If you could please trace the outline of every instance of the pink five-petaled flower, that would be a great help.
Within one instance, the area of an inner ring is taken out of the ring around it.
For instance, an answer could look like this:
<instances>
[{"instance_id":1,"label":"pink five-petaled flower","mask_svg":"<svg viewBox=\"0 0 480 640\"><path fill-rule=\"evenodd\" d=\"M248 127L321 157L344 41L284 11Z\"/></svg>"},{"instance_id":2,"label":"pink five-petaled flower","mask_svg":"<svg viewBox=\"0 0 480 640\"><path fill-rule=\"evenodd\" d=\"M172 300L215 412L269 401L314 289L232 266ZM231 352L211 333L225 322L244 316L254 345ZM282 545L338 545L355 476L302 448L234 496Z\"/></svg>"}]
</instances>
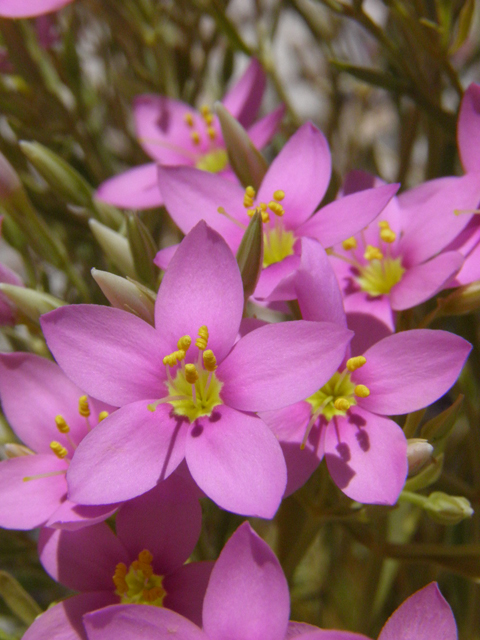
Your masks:
<instances>
[{"instance_id":1,"label":"pink five-petaled flower","mask_svg":"<svg viewBox=\"0 0 480 640\"><path fill-rule=\"evenodd\" d=\"M192 486L175 474L149 492L125 504L119 509L116 519L116 536L105 522L75 532L44 528L40 533L39 546L40 559L44 567L53 578L80 593L50 608L36 620L23 636L24 640L75 640L86 638L82 623L83 614L116 603L127 603L133 608L140 603L152 608L165 606L200 624L203 600L213 563L207 562L184 564L196 545L201 529L201 509Z\"/></svg>"},{"instance_id":2,"label":"pink five-petaled flower","mask_svg":"<svg viewBox=\"0 0 480 640\"><path fill-rule=\"evenodd\" d=\"M335 483L350 498L365 503L394 504L404 484L407 472L406 440L401 427L385 416L405 414L427 406L443 395L454 384L472 346L462 338L444 331L411 330L388 336L372 345L363 353L347 359L328 381L305 401L280 410L260 414L281 441L287 463L289 483L287 493L291 492L303 484L324 456L330 473ZM303 240L302 265L296 274L295 285L299 306L305 319L318 321L333 320L341 325L345 321L339 293L325 253L319 245L309 240Z\"/></svg>"},{"instance_id":3,"label":"pink five-petaled flower","mask_svg":"<svg viewBox=\"0 0 480 640\"><path fill-rule=\"evenodd\" d=\"M2 506L0 518L0 526L15 529L31 529L45 524L73 529L105 520L115 510L116 506L82 506L67 499L67 485L65 476L75 449L83 438L112 407L84 395L80 389L70 381L55 363L35 355L26 353L0 354L0 396L4 413L12 428L26 446L8 445L7 450L10 458L0 463L0 499Z\"/></svg>"},{"instance_id":4,"label":"pink five-petaled flower","mask_svg":"<svg viewBox=\"0 0 480 640\"><path fill-rule=\"evenodd\" d=\"M228 164L228 158L217 116L205 105L198 111L187 104L164 96L144 95L137 98L134 104L134 114L137 137L144 150L155 162L131 169L120 175L106 181L98 188L97 197L114 205L142 209L160 206L163 202L163 195L158 185L157 172L158 165L175 166L193 166L204 171L222 174L236 180ZM283 107L278 108L259 121L255 122L266 84L265 75L258 61L253 59L243 75L222 100L222 104L248 131L249 137L257 148L265 146L276 132L284 111Z\"/></svg>"},{"instance_id":5,"label":"pink five-petaled flower","mask_svg":"<svg viewBox=\"0 0 480 640\"><path fill-rule=\"evenodd\" d=\"M8 18L26 18L38 16L58 10L74 0L0 0L0 16Z\"/></svg>"},{"instance_id":6,"label":"pink five-petaled flower","mask_svg":"<svg viewBox=\"0 0 480 640\"><path fill-rule=\"evenodd\" d=\"M261 327L236 342L244 305L243 288L237 262L223 239L202 221L184 238L167 271L158 292L155 309L155 328L131 314L117 309L91 305L66 306L42 317L42 326L52 353L69 377L104 400L116 403L121 407L86 438L76 452L67 476L71 498L91 505L129 499L148 490L171 473L185 457L190 473L200 488L221 507L245 515L273 516L282 498L286 482L285 464L279 443L265 423L252 412L279 408L306 398L328 380L343 359L351 332L332 323L296 321Z\"/></svg>"},{"instance_id":7,"label":"pink five-petaled flower","mask_svg":"<svg viewBox=\"0 0 480 640\"><path fill-rule=\"evenodd\" d=\"M386 185L346 196L315 211L326 192L331 176L331 159L327 141L321 132L310 123L306 123L290 138L269 168L256 194L252 187L244 189L215 175L203 175L191 168L159 168L159 181L167 209L177 225L185 234L202 218L222 235L232 250L236 252L251 214L257 209L261 209L264 222L264 265L254 296L261 299L280 299L273 293L283 280L293 272L298 265L298 240L304 236L316 238L325 248L343 240L360 230L378 215L398 189L398 185ZM158 253L154 262L164 269L174 249L169 248Z\"/></svg>"}]
</instances>

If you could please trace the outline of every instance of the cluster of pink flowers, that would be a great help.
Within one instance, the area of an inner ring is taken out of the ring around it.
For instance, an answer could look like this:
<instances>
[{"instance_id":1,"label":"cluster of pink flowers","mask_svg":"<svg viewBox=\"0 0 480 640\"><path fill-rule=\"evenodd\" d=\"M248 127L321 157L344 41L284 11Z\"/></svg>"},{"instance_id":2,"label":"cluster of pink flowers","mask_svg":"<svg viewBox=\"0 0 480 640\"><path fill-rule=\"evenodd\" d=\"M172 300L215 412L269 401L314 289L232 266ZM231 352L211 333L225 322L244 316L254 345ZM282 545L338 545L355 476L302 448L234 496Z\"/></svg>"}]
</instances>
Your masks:
<instances>
[{"instance_id":1,"label":"cluster of pink flowers","mask_svg":"<svg viewBox=\"0 0 480 640\"><path fill-rule=\"evenodd\" d=\"M151 640L175 636L187 640L282 640L298 635L307 640L351 640L365 636L289 622L289 589L278 559L246 522L230 538L216 562L186 563L197 542L203 522L199 498L208 497L223 509L244 516L273 519L284 497L302 487L323 459L335 484L351 499L365 504L395 505L408 475L407 438L393 417L431 406L454 385L470 352L470 343L450 332L420 328L396 332L398 313L427 301L442 290L470 283L479 277L480 231L474 213L480 200L480 87L473 84L464 96L457 137L466 175L430 181L397 196L399 184L389 185L363 173L349 174L336 200L318 208L331 181L331 158L325 137L313 124L305 123L282 148L257 188L241 186L231 168L217 115L207 108L196 111L188 105L158 96L140 96L133 105L138 140L154 161L101 184L97 196L115 205L141 209L163 204L185 236L180 245L160 251L154 262L165 271L156 298L154 324L126 310L93 304L63 306L41 317L41 328L55 362L27 353L0 354L0 396L5 416L23 444L8 445L8 459L0 463L1 527L26 530L41 526L38 555L47 573L78 594L49 608L26 632L25 640ZM388 620L378 639L455 640L456 627L451 610L434 583L413 594ZM243 125L257 148L268 143L278 128L282 108L256 121L265 82L260 64L254 60L222 104ZM235 257L252 216L258 213L263 221L263 253L261 271L249 304L298 315L274 323L247 317L242 275ZM55 10L68 2L0 1L0 16L27 17ZM1 323L14 323L12 307L0 298ZM20 278L2 266L0 279L21 285Z\"/></svg>"}]
</instances>

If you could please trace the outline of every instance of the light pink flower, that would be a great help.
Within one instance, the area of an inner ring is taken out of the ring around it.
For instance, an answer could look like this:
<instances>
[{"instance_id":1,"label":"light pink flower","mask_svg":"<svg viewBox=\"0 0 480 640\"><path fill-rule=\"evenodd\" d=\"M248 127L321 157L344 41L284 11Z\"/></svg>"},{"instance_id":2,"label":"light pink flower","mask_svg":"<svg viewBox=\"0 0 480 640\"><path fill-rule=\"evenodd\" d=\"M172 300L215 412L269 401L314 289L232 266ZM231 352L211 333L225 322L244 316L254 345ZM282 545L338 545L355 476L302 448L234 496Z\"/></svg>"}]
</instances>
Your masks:
<instances>
[{"instance_id":1,"label":"light pink flower","mask_svg":"<svg viewBox=\"0 0 480 640\"><path fill-rule=\"evenodd\" d=\"M208 172L219 172L235 181L235 177L229 168L226 150L217 116L206 107L198 111L187 104L161 95L143 95L135 99L134 114L137 138L145 151L155 162L134 168L103 183L97 190L97 197L116 206L143 209L160 206L163 202L163 195L158 185L157 172L158 165L173 166L193 166ZM252 141L257 148L261 148L268 143L276 131L285 110L281 106L259 121L255 122L266 84L265 75L258 60L252 59L248 68L240 79L222 100L222 104L247 130Z\"/></svg>"},{"instance_id":2,"label":"light pink flower","mask_svg":"<svg viewBox=\"0 0 480 640\"><path fill-rule=\"evenodd\" d=\"M8 18L26 18L38 16L58 10L73 1L71 0L0 0L0 16Z\"/></svg>"},{"instance_id":3,"label":"light pink flower","mask_svg":"<svg viewBox=\"0 0 480 640\"><path fill-rule=\"evenodd\" d=\"M15 529L30 529L45 524L73 529L104 520L112 514L117 505L97 506L83 506L67 499L67 485L65 476L75 449L84 437L97 424L101 411L111 411L112 407L92 398L82 401L83 413L91 412L89 418L79 413L79 400L84 393L67 378L58 366L50 361L32 354L16 352L0 355L0 396L4 413L12 428L28 449L12 449L19 455L0 462L0 498L2 506L0 518L0 526ZM65 423L69 429L66 433Z\"/></svg>"},{"instance_id":4,"label":"light pink flower","mask_svg":"<svg viewBox=\"0 0 480 640\"><path fill-rule=\"evenodd\" d=\"M286 470L280 446L270 430L253 412L279 408L307 397L333 374L343 358L351 333L331 323L296 321L261 327L236 342L244 305L242 282L236 260L223 239L202 221L184 239L165 274L155 303L155 328L129 313L117 309L92 305L66 306L42 317L42 326L50 349L67 375L105 401L121 406L84 440L76 452L67 476L71 498L91 505L129 499L146 491L170 474L185 458L192 476L201 489L221 507L241 514L273 517L285 490Z\"/></svg>"},{"instance_id":5,"label":"light pink flower","mask_svg":"<svg viewBox=\"0 0 480 640\"><path fill-rule=\"evenodd\" d=\"M56 580L81 593L51 607L35 621L23 636L24 640L75 640L86 638L82 623L83 614L116 603L127 603L132 608L145 604L147 608L168 607L198 624L202 624L202 603L213 563L207 562L184 564L193 551L200 533L202 519L200 505L191 487L180 477L172 475L169 479L142 496L122 506L117 513L115 524L116 536L105 522L74 532L45 528L40 532L39 545L40 559L45 569Z\"/></svg>"}]
</instances>

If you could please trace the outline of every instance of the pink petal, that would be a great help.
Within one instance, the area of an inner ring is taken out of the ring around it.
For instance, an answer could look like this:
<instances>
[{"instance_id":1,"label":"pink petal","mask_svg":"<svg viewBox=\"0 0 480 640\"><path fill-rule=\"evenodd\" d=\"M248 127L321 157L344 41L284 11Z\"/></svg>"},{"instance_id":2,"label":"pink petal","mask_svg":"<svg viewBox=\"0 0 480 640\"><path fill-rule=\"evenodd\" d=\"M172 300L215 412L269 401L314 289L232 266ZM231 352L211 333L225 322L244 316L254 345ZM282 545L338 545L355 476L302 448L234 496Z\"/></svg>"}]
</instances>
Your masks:
<instances>
[{"instance_id":1,"label":"pink petal","mask_svg":"<svg viewBox=\"0 0 480 640\"><path fill-rule=\"evenodd\" d=\"M434 640L457 640L457 628L451 608L440 592L437 583L431 583L412 595L396 610L388 620L382 630L378 640L407 640L411 639Z\"/></svg>"},{"instance_id":2,"label":"pink petal","mask_svg":"<svg viewBox=\"0 0 480 640\"><path fill-rule=\"evenodd\" d=\"M446 283L445 287L470 284L480 279L480 242L468 255L465 259L462 267L451 283Z\"/></svg>"},{"instance_id":3,"label":"pink petal","mask_svg":"<svg viewBox=\"0 0 480 640\"><path fill-rule=\"evenodd\" d=\"M226 544L217 561L213 570L205 598L203 615L204 629L211 640L246 640L281 640L286 632L289 615L289 593L287 583L279 562L267 544L253 531L248 523L243 523Z\"/></svg>"},{"instance_id":4,"label":"pink petal","mask_svg":"<svg viewBox=\"0 0 480 640\"><path fill-rule=\"evenodd\" d=\"M167 593L163 604L166 608L171 609L195 623L202 628L202 615L203 603L205 594L214 564L214 562L206 561L204 562L192 562L181 567L164 578L163 585Z\"/></svg>"},{"instance_id":5,"label":"pink petal","mask_svg":"<svg viewBox=\"0 0 480 640\"><path fill-rule=\"evenodd\" d=\"M96 305L73 305L62 307L41 317L41 324L49 347L57 361L68 376L89 394L118 407L144 398L160 397L164 391L163 381L166 376L162 360L169 348L158 332L146 322L128 312L114 308Z\"/></svg>"},{"instance_id":6,"label":"pink petal","mask_svg":"<svg viewBox=\"0 0 480 640\"><path fill-rule=\"evenodd\" d=\"M69 497L81 504L101 504L121 502L142 494L154 487L158 481L168 477L183 459L187 424L183 420L170 417L172 409L168 404L160 404L153 413L146 406L152 401L147 399L123 407L104 420L85 438L77 449L70 465L67 478L69 489Z\"/></svg>"},{"instance_id":7,"label":"pink petal","mask_svg":"<svg viewBox=\"0 0 480 640\"><path fill-rule=\"evenodd\" d=\"M201 149L195 150L191 137L191 129L187 124L184 119L187 114L191 115L197 128L202 128L203 121L199 113L185 103L161 95L142 95L135 99L133 108L137 137L144 150L151 158L164 165L194 165Z\"/></svg>"},{"instance_id":8,"label":"pink petal","mask_svg":"<svg viewBox=\"0 0 480 640\"><path fill-rule=\"evenodd\" d=\"M286 496L290 495L304 484L319 465L324 453L324 437L325 429L317 422L311 430L304 449L301 446L311 415L311 406L305 402L300 402L276 411L263 412L259 415L269 427L279 441L285 460L287 468L287 484L285 492Z\"/></svg>"},{"instance_id":9,"label":"pink petal","mask_svg":"<svg viewBox=\"0 0 480 640\"><path fill-rule=\"evenodd\" d=\"M413 307L433 297L459 270L463 263L463 256L458 251L451 251L446 253L442 253L426 262L412 267L404 273L401 281L393 287L390 293L390 300L393 309L399 311Z\"/></svg>"},{"instance_id":10,"label":"pink petal","mask_svg":"<svg viewBox=\"0 0 480 640\"><path fill-rule=\"evenodd\" d=\"M390 336L378 342L365 352L366 364L351 375L355 384L365 384L370 390L370 397L358 399L359 405L371 412L388 415L405 414L427 406L447 392L456 380L471 349L471 345L462 338L446 331L420 329L406 331Z\"/></svg>"},{"instance_id":11,"label":"pink petal","mask_svg":"<svg viewBox=\"0 0 480 640\"><path fill-rule=\"evenodd\" d=\"M225 383L220 394L225 403L237 409L248 411L266 411L280 408L304 399L320 388L334 373L343 359L347 345L351 337L351 332L332 323L297 321L291 321L263 326L247 335L239 341L218 369L218 377Z\"/></svg>"},{"instance_id":12,"label":"pink petal","mask_svg":"<svg viewBox=\"0 0 480 640\"><path fill-rule=\"evenodd\" d=\"M274 160L265 176L258 193L257 201L267 203L272 200L275 190L284 190L285 196L282 205L286 211L282 220L288 229L295 229L307 219L319 204L323 197L329 184L331 172L331 159L327 141L322 133L311 123L307 122L292 136Z\"/></svg>"},{"instance_id":13,"label":"pink petal","mask_svg":"<svg viewBox=\"0 0 480 640\"><path fill-rule=\"evenodd\" d=\"M344 240L358 232L378 216L398 190L399 184L390 184L353 193L335 200L318 211L297 230L298 235L315 238L326 248Z\"/></svg>"},{"instance_id":14,"label":"pink petal","mask_svg":"<svg viewBox=\"0 0 480 640\"><path fill-rule=\"evenodd\" d=\"M256 117L261 103L266 84L266 79L265 74L261 65L256 59L252 58L246 70L241 77L227 93L222 100L223 105L240 123L244 128L250 126Z\"/></svg>"},{"instance_id":15,"label":"pink petal","mask_svg":"<svg viewBox=\"0 0 480 640\"><path fill-rule=\"evenodd\" d=\"M60 460L54 454L46 455L28 455L5 460L0 463L0 499L2 506L0 518L0 526L9 529L32 529L45 523L53 512L59 507L61 500L65 497L67 489L65 475L68 464L65 460ZM63 474L24 481L24 478L40 474L63 472Z\"/></svg>"},{"instance_id":16,"label":"pink petal","mask_svg":"<svg viewBox=\"0 0 480 640\"><path fill-rule=\"evenodd\" d=\"M78 414L78 402L84 392L69 380L58 365L44 358L28 353L16 353L0 354L0 394L4 413L15 432L24 443L35 451L51 454L50 442L54 440L59 442L71 452L72 448L65 436L58 431L55 421L56 416L62 415L70 427L70 435L74 442L79 443L87 431L86 421Z\"/></svg>"},{"instance_id":17,"label":"pink petal","mask_svg":"<svg viewBox=\"0 0 480 640\"><path fill-rule=\"evenodd\" d=\"M174 612L167 609L146 605L130 605L126 604L108 607L85 616L84 623L88 636L88 640L172 640L172 628L180 640L209 640L206 634L190 621Z\"/></svg>"},{"instance_id":18,"label":"pink petal","mask_svg":"<svg viewBox=\"0 0 480 640\"><path fill-rule=\"evenodd\" d=\"M202 221L184 239L175 254L164 277L156 300L155 313L155 323L172 352L176 347L178 339L185 334L190 335L194 341L201 325L207 325L209 333L208 348L213 350L218 362L222 360L231 348L235 340L241 320L244 304L243 287L240 274L236 260L222 237Z\"/></svg>"},{"instance_id":19,"label":"pink petal","mask_svg":"<svg viewBox=\"0 0 480 640\"><path fill-rule=\"evenodd\" d=\"M69 500L65 499L59 507L53 513L46 524L47 527L57 528L72 531L88 526L102 522L114 514L119 505L104 505L90 506L80 505Z\"/></svg>"},{"instance_id":20,"label":"pink petal","mask_svg":"<svg viewBox=\"0 0 480 640\"><path fill-rule=\"evenodd\" d=\"M196 169L184 167L173 168L159 167L158 172L159 185L165 201L165 205L170 215L179 228L186 234L202 219L222 236L233 251L237 250L243 235L243 230L226 217L218 212L218 207L223 207L227 213L247 227L249 219L243 204L244 191L239 185L228 180L221 176Z\"/></svg>"},{"instance_id":21,"label":"pink petal","mask_svg":"<svg viewBox=\"0 0 480 640\"><path fill-rule=\"evenodd\" d=\"M472 216L469 211L476 208L480 200L480 181L478 176L474 174L468 174L461 177L451 177L441 178L429 181L399 195L398 200L401 207L404 220L403 229L403 235L399 243L399 252L403 255L405 266L410 266L425 261L446 247L462 230L469 222ZM466 211L456 216L454 211Z\"/></svg>"},{"instance_id":22,"label":"pink petal","mask_svg":"<svg viewBox=\"0 0 480 640\"><path fill-rule=\"evenodd\" d=\"M257 149L261 149L269 143L277 131L285 113L285 109L284 105L280 105L280 106L253 124L248 130L249 138Z\"/></svg>"},{"instance_id":23,"label":"pink petal","mask_svg":"<svg viewBox=\"0 0 480 640\"><path fill-rule=\"evenodd\" d=\"M153 261L155 265L164 270L168 268L170 262L180 244L176 244L165 248L158 251Z\"/></svg>"},{"instance_id":24,"label":"pink petal","mask_svg":"<svg viewBox=\"0 0 480 640\"><path fill-rule=\"evenodd\" d=\"M359 407L351 408L345 417L337 417L334 422L329 423L325 437L325 458L330 474L337 485L350 499L369 504L394 504L404 485L408 469L406 452L407 448L406 439L401 428L391 420L363 411Z\"/></svg>"},{"instance_id":25,"label":"pink petal","mask_svg":"<svg viewBox=\"0 0 480 640\"><path fill-rule=\"evenodd\" d=\"M40 15L55 11L70 3L73 0L0 0L0 16L10 18L26 18Z\"/></svg>"},{"instance_id":26,"label":"pink petal","mask_svg":"<svg viewBox=\"0 0 480 640\"><path fill-rule=\"evenodd\" d=\"M281 262L274 263L261 271L260 276L254 294L255 299L260 300L268 299L273 301L282 300L291 300L295 299L294 274L300 263L299 256L292 255L285 258Z\"/></svg>"},{"instance_id":27,"label":"pink petal","mask_svg":"<svg viewBox=\"0 0 480 640\"><path fill-rule=\"evenodd\" d=\"M146 209L157 207L163 205L163 198L158 185L158 165L155 163L150 163L128 170L121 174L111 178L101 184L98 188L95 195L98 199L121 208Z\"/></svg>"},{"instance_id":28,"label":"pink petal","mask_svg":"<svg viewBox=\"0 0 480 640\"><path fill-rule=\"evenodd\" d=\"M364 635L353 632L334 630L319 630L312 632L307 632L300 635L301 640L371 640Z\"/></svg>"},{"instance_id":29,"label":"pink petal","mask_svg":"<svg viewBox=\"0 0 480 640\"><path fill-rule=\"evenodd\" d=\"M463 167L466 173L480 171L480 84L471 83L465 92L462 99L457 124L457 140L459 152Z\"/></svg>"},{"instance_id":30,"label":"pink petal","mask_svg":"<svg viewBox=\"0 0 480 640\"><path fill-rule=\"evenodd\" d=\"M116 566L119 562L129 563L129 557L124 547L107 524L101 523L75 531L66 531L57 529L43 528L40 533L39 540L39 555L41 563L49 575L70 589L83 592L104 590L114 592L115 588L112 577Z\"/></svg>"},{"instance_id":31,"label":"pink petal","mask_svg":"<svg viewBox=\"0 0 480 640\"><path fill-rule=\"evenodd\" d=\"M16 286L25 286L22 280L17 273L4 264L0 263L0 283L12 284Z\"/></svg>"},{"instance_id":32,"label":"pink petal","mask_svg":"<svg viewBox=\"0 0 480 640\"><path fill-rule=\"evenodd\" d=\"M155 572L165 575L170 573L182 565L191 555L200 535L202 520L201 508L197 498L187 482L175 473L146 493L124 504L117 514L116 525L117 534L132 558L137 556L143 549L147 549L152 553Z\"/></svg>"},{"instance_id":33,"label":"pink petal","mask_svg":"<svg viewBox=\"0 0 480 640\"><path fill-rule=\"evenodd\" d=\"M84 614L110 605L117 601L117 597L110 592L83 593L69 598L51 607L37 618L24 634L21 640L87 640L82 620Z\"/></svg>"},{"instance_id":34,"label":"pink petal","mask_svg":"<svg viewBox=\"0 0 480 640\"><path fill-rule=\"evenodd\" d=\"M270 430L258 417L240 412L223 405L215 408L211 416L198 419L191 429L186 445L186 460L192 476L202 490L222 508L243 515L253 515L266 518L272 518L278 508L285 490L286 480L286 471L284 459L278 442Z\"/></svg>"},{"instance_id":35,"label":"pink petal","mask_svg":"<svg viewBox=\"0 0 480 640\"><path fill-rule=\"evenodd\" d=\"M355 334L350 344L351 352L352 355L361 355L374 344L380 340L392 334L395 329L394 316L390 304L389 296L370 297L363 292L358 292L345 297L344 303L348 326Z\"/></svg>"}]
</instances>

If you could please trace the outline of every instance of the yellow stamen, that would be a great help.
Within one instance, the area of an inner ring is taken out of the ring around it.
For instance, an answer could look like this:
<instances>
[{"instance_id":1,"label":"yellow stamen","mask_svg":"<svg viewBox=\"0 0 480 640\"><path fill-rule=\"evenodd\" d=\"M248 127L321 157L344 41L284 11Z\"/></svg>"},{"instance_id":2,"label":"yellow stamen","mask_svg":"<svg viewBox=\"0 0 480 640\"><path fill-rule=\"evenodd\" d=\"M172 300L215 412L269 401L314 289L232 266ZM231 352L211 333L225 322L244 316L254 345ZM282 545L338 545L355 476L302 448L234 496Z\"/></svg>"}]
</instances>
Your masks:
<instances>
[{"instance_id":1,"label":"yellow stamen","mask_svg":"<svg viewBox=\"0 0 480 640\"><path fill-rule=\"evenodd\" d=\"M212 113L211 112L203 116L204 122L207 124L205 125L210 125L213 123L214 119L214 117Z\"/></svg>"},{"instance_id":2,"label":"yellow stamen","mask_svg":"<svg viewBox=\"0 0 480 640\"><path fill-rule=\"evenodd\" d=\"M246 230L246 226L237 220L225 210L225 208L221 206L217 208L217 212L224 216L232 222L243 230Z\"/></svg>"},{"instance_id":3,"label":"yellow stamen","mask_svg":"<svg viewBox=\"0 0 480 640\"><path fill-rule=\"evenodd\" d=\"M342 242L342 246L344 250L349 250L356 249L357 247L357 242L355 238L354 237L350 237Z\"/></svg>"},{"instance_id":4,"label":"yellow stamen","mask_svg":"<svg viewBox=\"0 0 480 640\"><path fill-rule=\"evenodd\" d=\"M211 112L210 107L207 105L205 104L200 107L200 112L204 118L210 114Z\"/></svg>"},{"instance_id":5,"label":"yellow stamen","mask_svg":"<svg viewBox=\"0 0 480 640\"><path fill-rule=\"evenodd\" d=\"M272 201L271 200L268 204L268 208L276 215L280 217L284 215L285 211L282 205L281 206L278 202Z\"/></svg>"},{"instance_id":6,"label":"yellow stamen","mask_svg":"<svg viewBox=\"0 0 480 640\"><path fill-rule=\"evenodd\" d=\"M192 114L190 113L186 113L184 116L184 120L188 127L193 127L194 123L194 119Z\"/></svg>"},{"instance_id":7,"label":"yellow stamen","mask_svg":"<svg viewBox=\"0 0 480 640\"><path fill-rule=\"evenodd\" d=\"M177 363L177 361L182 361L185 357L185 351L181 349L178 350L168 355L166 355L163 359L163 364L165 365L169 365L170 367L174 367Z\"/></svg>"},{"instance_id":8,"label":"yellow stamen","mask_svg":"<svg viewBox=\"0 0 480 640\"><path fill-rule=\"evenodd\" d=\"M216 359L216 358L212 350L205 350L203 353L203 362L204 366L207 371L213 371L217 368Z\"/></svg>"},{"instance_id":9,"label":"yellow stamen","mask_svg":"<svg viewBox=\"0 0 480 640\"><path fill-rule=\"evenodd\" d=\"M285 195L284 191L280 190L276 190L273 194L273 198L278 202L283 200L285 196Z\"/></svg>"},{"instance_id":10,"label":"yellow stamen","mask_svg":"<svg viewBox=\"0 0 480 640\"><path fill-rule=\"evenodd\" d=\"M200 143L200 136L198 132L197 131L193 131L190 135L192 141L195 145L199 145Z\"/></svg>"},{"instance_id":11,"label":"yellow stamen","mask_svg":"<svg viewBox=\"0 0 480 640\"><path fill-rule=\"evenodd\" d=\"M380 229L389 229L390 227L388 221L383 220L378 222L378 225Z\"/></svg>"},{"instance_id":12,"label":"yellow stamen","mask_svg":"<svg viewBox=\"0 0 480 640\"><path fill-rule=\"evenodd\" d=\"M243 204L245 208L251 207L253 206L254 200L256 193L253 187L249 186L247 186L244 196Z\"/></svg>"},{"instance_id":13,"label":"yellow stamen","mask_svg":"<svg viewBox=\"0 0 480 640\"><path fill-rule=\"evenodd\" d=\"M371 245L367 245L364 255L364 258L369 261L373 260L375 259L380 260L383 258L383 254L380 249Z\"/></svg>"},{"instance_id":14,"label":"yellow stamen","mask_svg":"<svg viewBox=\"0 0 480 640\"><path fill-rule=\"evenodd\" d=\"M212 140L215 139L215 138L217 134L215 128L211 126L208 126L207 129L207 133L208 137Z\"/></svg>"},{"instance_id":15,"label":"yellow stamen","mask_svg":"<svg viewBox=\"0 0 480 640\"><path fill-rule=\"evenodd\" d=\"M146 549L145 549L140 552L138 556L138 560L143 563L150 564L153 560L153 555Z\"/></svg>"},{"instance_id":16,"label":"yellow stamen","mask_svg":"<svg viewBox=\"0 0 480 640\"><path fill-rule=\"evenodd\" d=\"M193 384L198 380L199 376L198 372L195 365L193 364L186 364L185 367L185 378L188 383Z\"/></svg>"},{"instance_id":17,"label":"yellow stamen","mask_svg":"<svg viewBox=\"0 0 480 640\"><path fill-rule=\"evenodd\" d=\"M50 444L50 447L53 452L58 458L62 459L66 457L68 453L67 449L60 444L60 443L56 441L52 441Z\"/></svg>"},{"instance_id":18,"label":"yellow stamen","mask_svg":"<svg viewBox=\"0 0 480 640\"><path fill-rule=\"evenodd\" d=\"M199 328L198 333L198 337L195 343L198 349L202 350L202 351L206 349L208 342L209 335L207 326L204 325Z\"/></svg>"},{"instance_id":19,"label":"yellow stamen","mask_svg":"<svg viewBox=\"0 0 480 640\"><path fill-rule=\"evenodd\" d=\"M380 237L383 241L388 243L392 243L395 241L396 237L396 233L389 229L383 228L385 229L381 229L380 233Z\"/></svg>"},{"instance_id":20,"label":"yellow stamen","mask_svg":"<svg viewBox=\"0 0 480 640\"><path fill-rule=\"evenodd\" d=\"M352 372L361 367L366 363L366 358L363 356L356 356L358 357L353 357L347 360L346 366L349 371Z\"/></svg>"},{"instance_id":21,"label":"yellow stamen","mask_svg":"<svg viewBox=\"0 0 480 640\"><path fill-rule=\"evenodd\" d=\"M102 421L109 416L109 412L107 411L102 411L101 413L100 411L98 418L98 422L100 422Z\"/></svg>"},{"instance_id":22,"label":"yellow stamen","mask_svg":"<svg viewBox=\"0 0 480 640\"><path fill-rule=\"evenodd\" d=\"M88 400L88 396L84 395L79 398L79 414L83 417L88 418L90 415L90 410Z\"/></svg>"},{"instance_id":23,"label":"yellow stamen","mask_svg":"<svg viewBox=\"0 0 480 640\"><path fill-rule=\"evenodd\" d=\"M260 209L262 220L263 223L267 223L270 222L270 217L267 211L260 208Z\"/></svg>"},{"instance_id":24,"label":"yellow stamen","mask_svg":"<svg viewBox=\"0 0 480 640\"><path fill-rule=\"evenodd\" d=\"M186 353L191 344L192 340L190 336L188 335L184 335L178 340L177 345L178 349L183 351Z\"/></svg>"},{"instance_id":25,"label":"yellow stamen","mask_svg":"<svg viewBox=\"0 0 480 640\"><path fill-rule=\"evenodd\" d=\"M340 411L346 411L350 408L351 404L346 398L345 398L339 397L341 398L337 398L334 402L334 408Z\"/></svg>"},{"instance_id":26,"label":"yellow stamen","mask_svg":"<svg viewBox=\"0 0 480 640\"><path fill-rule=\"evenodd\" d=\"M63 417L64 416L58 415L55 417L55 421L58 431L61 433L67 433L71 430L70 429L67 423Z\"/></svg>"},{"instance_id":27,"label":"yellow stamen","mask_svg":"<svg viewBox=\"0 0 480 640\"><path fill-rule=\"evenodd\" d=\"M355 395L359 397L364 398L368 397L370 395L370 391L368 387L362 384L356 385L356 386L354 390Z\"/></svg>"}]
</instances>

